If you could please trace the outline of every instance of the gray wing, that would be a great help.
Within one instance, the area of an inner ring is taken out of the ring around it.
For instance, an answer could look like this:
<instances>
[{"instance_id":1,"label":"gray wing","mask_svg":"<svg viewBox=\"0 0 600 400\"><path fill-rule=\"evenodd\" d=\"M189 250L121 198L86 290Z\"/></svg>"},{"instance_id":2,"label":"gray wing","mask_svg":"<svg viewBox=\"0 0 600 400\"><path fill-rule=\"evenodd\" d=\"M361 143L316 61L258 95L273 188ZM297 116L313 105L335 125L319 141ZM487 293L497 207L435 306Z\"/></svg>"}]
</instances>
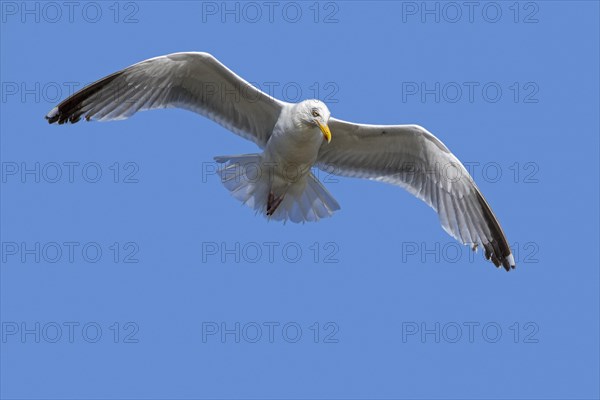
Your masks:
<instances>
[{"instance_id":1,"label":"gray wing","mask_svg":"<svg viewBox=\"0 0 600 400\"><path fill-rule=\"evenodd\" d=\"M332 133L332 141L322 145L317 160L319 167L337 175L364 178L399 185L432 207L438 214L443 228L452 236L464 244L470 245L475 250L479 244L484 247L486 258L491 260L497 267L502 265L507 271L515 267L514 259L505 236L494 214L467 171L462 164L446 147L441 141L422 127L414 125L381 126L356 124L331 118L328 123Z\"/></svg>"},{"instance_id":2,"label":"gray wing","mask_svg":"<svg viewBox=\"0 0 600 400\"><path fill-rule=\"evenodd\" d=\"M51 123L76 123L83 115L86 120L97 120L102 121L124 119L141 110L176 107L196 112L220 124L231 131L264 147L272 131L284 103L271 97L257 89L231 71L208 53L175 53L143 61L106 77L82 89L65 100L47 114L46 119Z\"/></svg>"}]
</instances>

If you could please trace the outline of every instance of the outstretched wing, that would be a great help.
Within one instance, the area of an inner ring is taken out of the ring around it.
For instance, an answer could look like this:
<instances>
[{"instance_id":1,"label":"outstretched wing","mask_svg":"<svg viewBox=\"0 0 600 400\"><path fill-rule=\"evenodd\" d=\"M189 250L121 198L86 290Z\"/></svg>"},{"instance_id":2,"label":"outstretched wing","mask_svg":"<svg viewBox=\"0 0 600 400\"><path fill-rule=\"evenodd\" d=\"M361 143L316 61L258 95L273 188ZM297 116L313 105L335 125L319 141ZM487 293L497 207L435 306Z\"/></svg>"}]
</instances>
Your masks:
<instances>
[{"instance_id":1,"label":"outstretched wing","mask_svg":"<svg viewBox=\"0 0 600 400\"><path fill-rule=\"evenodd\" d=\"M321 146L318 158L319 167L323 168L332 173L345 176L365 178L399 185L435 209L446 232L464 244L470 245L475 250L479 244L484 247L486 258L491 260L497 267L502 265L507 271L515 267L514 258L502 229L491 209L465 168L440 140L422 127L413 125L383 126L356 124L331 118L328 123L332 133L332 142Z\"/></svg>"},{"instance_id":2,"label":"outstretched wing","mask_svg":"<svg viewBox=\"0 0 600 400\"><path fill-rule=\"evenodd\" d=\"M257 89L231 71L208 53L189 52L171 54L146 60L110 75L82 89L65 100L47 114L46 119L51 123L76 123L83 115L86 120L108 121L127 118L141 110L175 107L193 111L213 120L228 129L264 147L271 134L284 103L271 97Z\"/></svg>"}]
</instances>

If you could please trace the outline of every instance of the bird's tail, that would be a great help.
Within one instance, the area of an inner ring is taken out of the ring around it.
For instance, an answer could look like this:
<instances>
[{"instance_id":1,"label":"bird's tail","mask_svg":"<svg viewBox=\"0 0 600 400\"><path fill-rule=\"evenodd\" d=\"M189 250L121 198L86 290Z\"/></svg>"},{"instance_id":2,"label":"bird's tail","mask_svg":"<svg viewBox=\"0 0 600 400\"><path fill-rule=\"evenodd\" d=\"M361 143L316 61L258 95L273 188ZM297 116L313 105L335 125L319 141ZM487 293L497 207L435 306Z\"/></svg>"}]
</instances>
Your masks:
<instances>
[{"instance_id":1,"label":"bird's tail","mask_svg":"<svg viewBox=\"0 0 600 400\"><path fill-rule=\"evenodd\" d=\"M312 173L290 184L284 193L272 193L272 177L268 170L263 167L261 154L246 154L245 155L225 156L215 157L215 161L224 165L218 171L223 184L231 193L234 197L263 215L269 219L285 221L289 220L296 223L314 221L330 216L341 207L328 191Z\"/></svg>"}]
</instances>

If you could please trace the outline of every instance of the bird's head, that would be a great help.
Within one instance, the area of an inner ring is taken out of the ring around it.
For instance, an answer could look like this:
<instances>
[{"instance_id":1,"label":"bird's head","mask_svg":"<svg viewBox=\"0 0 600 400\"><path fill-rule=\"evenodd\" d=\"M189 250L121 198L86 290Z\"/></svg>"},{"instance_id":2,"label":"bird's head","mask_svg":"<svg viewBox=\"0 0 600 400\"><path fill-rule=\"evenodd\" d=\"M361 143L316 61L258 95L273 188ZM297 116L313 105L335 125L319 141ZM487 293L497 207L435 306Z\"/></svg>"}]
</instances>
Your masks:
<instances>
[{"instance_id":1,"label":"bird's head","mask_svg":"<svg viewBox=\"0 0 600 400\"><path fill-rule=\"evenodd\" d=\"M301 122L306 125L313 127L318 127L322 133L325 140L329 143L331 140L331 133L328 124L331 113L325 104L318 100L306 100L298 104L299 111L298 115Z\"/></svg>"}]
</instances>

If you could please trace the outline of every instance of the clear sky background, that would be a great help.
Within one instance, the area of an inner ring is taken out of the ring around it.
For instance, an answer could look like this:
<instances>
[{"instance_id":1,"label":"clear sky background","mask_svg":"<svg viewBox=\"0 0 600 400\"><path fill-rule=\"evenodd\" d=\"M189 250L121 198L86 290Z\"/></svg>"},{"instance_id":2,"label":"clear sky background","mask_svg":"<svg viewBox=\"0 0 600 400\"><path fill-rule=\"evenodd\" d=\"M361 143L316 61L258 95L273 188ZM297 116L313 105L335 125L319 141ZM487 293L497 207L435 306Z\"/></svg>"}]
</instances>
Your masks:
<instances>
[{"instance_id":1,"label":"clear sky background","mask_svg":"<svg viewBox=\"0 0 600 400\"><path fill-rule=\"evenodd\" d=\"M414 2L282 2L260 3L184 2L1 2L1 214L1 397L6 398L520 398L599 398L598 65L598 3L593 1L487 2L460 3ZM369 124L417 123L436 134L468 167L499 219L516 255L517 270L507 273L459 245L442 230L434 211L396 186L318 174L343 208L334 217L312 225L270 223L233 199L214 174L214 155L256 152L257 147L198 115L177 109L141 113L126 121L50 127L42 117L74 89L149 57L180 51L208 51L237 73L280 99L291 101L317 97L325 101L335 117Z\"/></svg>"}]
</instances>

